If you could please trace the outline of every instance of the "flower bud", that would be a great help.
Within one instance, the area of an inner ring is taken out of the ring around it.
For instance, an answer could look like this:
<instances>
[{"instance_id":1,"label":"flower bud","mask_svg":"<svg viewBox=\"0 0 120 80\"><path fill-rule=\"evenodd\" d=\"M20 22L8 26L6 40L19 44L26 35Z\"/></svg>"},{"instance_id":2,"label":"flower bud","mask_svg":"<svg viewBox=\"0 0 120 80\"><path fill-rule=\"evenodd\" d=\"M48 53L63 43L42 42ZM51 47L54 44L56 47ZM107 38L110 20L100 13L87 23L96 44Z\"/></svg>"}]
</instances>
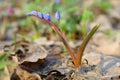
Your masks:
<instances>
[{"instance_id":1,"label":"flower bud","mask_svg":"<svg viewBox=\"0 0 120 80\"><path fill-rule=\"evenodd\" d=\"M58 10L55 14L55 18L58 20L60 20L60 12Z\"/></svg>"}]
</instances>

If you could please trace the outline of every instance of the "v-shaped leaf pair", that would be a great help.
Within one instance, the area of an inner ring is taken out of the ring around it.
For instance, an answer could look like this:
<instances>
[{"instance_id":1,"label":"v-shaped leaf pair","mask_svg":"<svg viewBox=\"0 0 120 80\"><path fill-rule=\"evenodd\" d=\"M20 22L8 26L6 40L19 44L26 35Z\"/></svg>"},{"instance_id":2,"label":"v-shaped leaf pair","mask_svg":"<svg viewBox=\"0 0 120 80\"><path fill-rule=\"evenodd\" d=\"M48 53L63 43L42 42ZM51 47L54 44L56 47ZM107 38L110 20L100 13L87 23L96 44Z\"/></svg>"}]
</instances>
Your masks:
<instances>
[{"instance_id":1,"label":"v-shaped leaf pair","mask_svg":"<svg viewBox=\"0 0 120 80\"><path fill-rule=\"evenodd\" d=\"M81 64L81 62L83 54L84 51L86 46L93 35L97 30L98 29L100 25L99 24L93 27L93 28L85 38L80 46L77 51L77 52L76 56L75 54L72 50L67 41L63 35L60 29L52 22L45 20L48 24L49 22L49 24L53 30L57 33L63 42L69 53L73 60L75 67L77 67L78 68Z\"/></svg>"}]
</instances>

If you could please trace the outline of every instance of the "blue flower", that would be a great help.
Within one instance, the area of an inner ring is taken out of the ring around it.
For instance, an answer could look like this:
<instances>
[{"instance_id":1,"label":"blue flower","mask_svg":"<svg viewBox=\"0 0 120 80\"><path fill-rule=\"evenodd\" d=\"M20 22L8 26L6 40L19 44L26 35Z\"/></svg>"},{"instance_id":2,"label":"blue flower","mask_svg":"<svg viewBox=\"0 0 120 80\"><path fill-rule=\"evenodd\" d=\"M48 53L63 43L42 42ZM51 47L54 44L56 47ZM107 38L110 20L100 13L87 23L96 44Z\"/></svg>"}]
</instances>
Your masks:
<instances>
[{"instance_id":1,"label":"blue flower","mask_svg":"<svg viewBox=\"0 0 120 80\"><path fill-rule=\"evenodd\" d=\"M36 16L38 16L38 12L33 10L34 11L32 11L26 14L29 16L33 16L31 15Z\"/></svg>"},{"instance_id":2,"label":"blue flower","mask_svg":"<svg viewBox=\"0 0 120 80\"><path fill-rule=\"evenodd\" d=\"M50 21L51 21L51 16L48 14L43 13L35 11L32 11L26 14L29 16L38 16L36 17L44 19Z\"/></svg>"},{"instance_id":3,"label":"blue flower","mask_svg":"<svg viewBox=\"0 0 120 80\"><path fill-rule=\"evenodd\" d=\"M55 14L55 18L58 20L60 20L60 12L58 10Z\"/></svg>"},{"instance_id":4,"label":"blue flower","mask_svg":"<svg viewBox=\"0 0 120 80\"><path fill-rule=\"evenodd\" d=\"M43 18L49 21L51 21L51 16L48 14L43 13Z\"/></svg>"},{"instance_id":5,"label":"blue flower","mask_svg":"<svg viewBox=\"0 0 120 80\"><path fill-rule=\"evenodd\" d=\"M39 12L37 14L39 15L37 16L43 19L44 17L43 18L43 13Z\"/></svg>"}]
</instances>

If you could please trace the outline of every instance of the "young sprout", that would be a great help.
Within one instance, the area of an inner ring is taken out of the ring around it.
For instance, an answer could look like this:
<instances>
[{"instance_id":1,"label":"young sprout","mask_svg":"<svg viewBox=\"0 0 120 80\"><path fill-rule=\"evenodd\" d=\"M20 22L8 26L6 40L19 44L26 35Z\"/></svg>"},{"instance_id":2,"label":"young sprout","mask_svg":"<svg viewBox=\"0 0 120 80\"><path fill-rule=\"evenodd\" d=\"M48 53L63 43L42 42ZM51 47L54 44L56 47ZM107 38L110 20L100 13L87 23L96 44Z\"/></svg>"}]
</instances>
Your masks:
<instances>
[{"instance_id":1,"label":"young sprout","mask_svg":"<svg viewBox=\"0 0 120 80\"><path fill-rule=\"evenodd\" d=\"M51 27L59 36L67 49L69 53L72 58L73 61L76 68L79 68L80 67L83 54L83 53L88 42L91 38L95 32L96 32L100 25L96 25L85 38L80 46L77 51L77 52L76 56L75 54L69 45L66 39L59 28L60 27L57 27L55 23L51 21L51 16L44 13L43 14L42 12L43 16L39 15L37 15L41 12L33 11L26 14L29 16L35 16L41 19L50 25ZM56 18L59 22L60 18L60 12L57 11L55 15Z\"/></svg>"}]
</instances>

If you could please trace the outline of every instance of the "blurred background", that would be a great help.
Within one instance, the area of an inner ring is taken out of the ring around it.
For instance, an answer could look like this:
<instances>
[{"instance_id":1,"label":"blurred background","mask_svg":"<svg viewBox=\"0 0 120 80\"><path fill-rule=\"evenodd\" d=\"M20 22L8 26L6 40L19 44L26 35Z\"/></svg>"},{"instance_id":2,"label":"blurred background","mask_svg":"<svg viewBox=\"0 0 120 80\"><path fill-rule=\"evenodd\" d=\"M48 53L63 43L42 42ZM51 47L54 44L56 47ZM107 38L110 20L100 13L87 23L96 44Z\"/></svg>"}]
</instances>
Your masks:
<instances>
[{"instance_id":1,"label":"blurred background","mask_svg":"<svg viewBox=\"0 0 120 80\"><path fill-rule=\"evenodd\" d=\"M86 51L85 49L85 53L92 52L96 51L96 53L100 53L114 56L120 58L120 8L120 0L0 0L0 50L3 50L3 46L7 43L12 41L13 42L19 41L20 40L24 40L33 41L38 40L38 43L40 43L44 44L50 41L57 42L55 41L60 41L60 39L50 27L50 26L41 20L35 17L26 16L27 13L32 11L35 10L39 12L48 13L52 16L52 20L62 31L65 36L69 42L71 41L70 45L72 48L76 48L80 45L82 40L86 37L87 33L97 24L101 24L100 28L98 30L94 35L88 45ZM1 51L0 54L0 74L2 73L5 66L10 64L12 63L7 63L6 60L8 58L8 54L2 55L1 56ZM56 11L60 11L61 18L60 19L60 25L58 22L55 17L55 15ZM44 39L39 41L38 39Z\"/></svg>"},{"instance_id":2,"label":"blurred background","mask_svg":"<svg viewBox=\"0 0 120 80\"><path fill-rule=\"evenodd\" d=\"M50 28L49 25L47 25L40 20L36 18L32 17L27 17L26 14L27 13L33 10L35 10L39 12L49 13L52 17L52 21L56 23L56 25L58 24L57 20L54 17L54 15L56 11L60 11L61 17L60 21L60 25L57 27L61 27L60 28L69 40L76 40L83 39L93 26L97 24L101 24L101 28L99 30L110 37L114 37L112 36L118 32L115 30L119 30L120 26L120 8L119 10L120 5L120 1L118 0L48 0L50 1L46 0L0 0L0 40L6 41L10 40L23 39L33 40L37 39L41 37L45 37L49 40L53 39L53 40L57 39L53 37L53 35L56 37L54 33Z\"/></svg>"}]
</instances>

